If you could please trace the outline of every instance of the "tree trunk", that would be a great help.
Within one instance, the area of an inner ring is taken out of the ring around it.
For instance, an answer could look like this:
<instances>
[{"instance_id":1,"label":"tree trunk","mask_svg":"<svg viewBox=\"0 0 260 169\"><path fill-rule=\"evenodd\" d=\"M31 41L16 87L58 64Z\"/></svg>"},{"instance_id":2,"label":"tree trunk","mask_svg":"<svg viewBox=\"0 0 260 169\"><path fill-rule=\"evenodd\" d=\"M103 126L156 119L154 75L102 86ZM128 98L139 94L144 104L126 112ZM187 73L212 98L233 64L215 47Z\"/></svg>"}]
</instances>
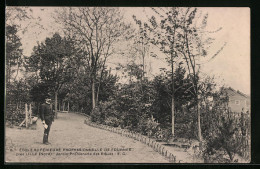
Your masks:
<instances>
[{"instance_id":1,"label":"tree trunk","mask_svg":"<svg viewBox=\"0 0 260 169\"><path fill-rule=\"evenodd\" d=\"M196 97L197 107L196 105L197 109L198 120L197 118L198 122L198 137L199 145L199 149L202 150L202 137L201 130L201 126L200 115L201 117L200 112L200 96L198 94L198 88L196 83L196 90L197 90L196 92L197 98Z\"/></svg>"},{"instance_id":2,"label":"tree trunk","mask_svg":"<svg viewBox=\"0 0 260 169\"><path fill-rule=\"evenodd\" d=\"M94 110L96 106L96 101L95 88L95 76L92 80L92 110Z\"/></svg>"},{"instance_id":3,"label":"tree trunk","mask_svg":"<svg viewBox=\"0 0 260 169\"><path fill-rule=\"evenodd\" d=\"M59 92L55 91L55 117L57 120L57 112L58 114L57 109L57 99L58 93Z\"/></svg>"},{"instance_id":4,"label":"tree trunk","mask_svg":"<svg viewBox=\"0 0 260 169\"><path fill-rule=\"evenodd\" d=\"M27 104L25 104L25 118L26 128L28 128L28 111Z\"/></svg>"},{"instance_id":5,"label":"tree trunk","mask_svg":"<svg viewBox=\"0 0 260 169\"><path fill-rule=\"evenodd\" d=\"M232 153L228 151L229 152L227 152L230 159L230 162L233 162L233 157L234 157Z\"/></svg>"},{"instance_id":6,"label":"tree trunk","mask_svg":"<svg viewBox=\"0 0 260 169\"><path fill-rule=\"evenodd\" d=\"M175 133L175 123L174 121L175 117L174 119L175 113L175 108L174 93L174 71L173 54L171 54L171 73L172 87L171 85L172 89L172 101L171 105L172 117L172 135L174 139Z\"/></svg>"},{"instance_id":7,"label":"tree trunk","mask_svg":"<svg viewBox=\"0 0 260 169\"><path fill-rule=\"evenodd\" d=\"M99 94L100 88L100 83L98 86L96 97L96 105L98 105Z\"/></svg>"},{"instance_id":8,"label":"tree trunk","mask_svg":"<svg viewBox=\"0 0 260 169\"><path fill-rule=\"evenodd\" d=\"M202 140L201 127L200 123L201 125L200 118L200 106L198 102L197 104L197 108L198 122L198 139L200 143Z\"/></svg>"},{"instance_id":9,"label":"tree trunk","mask_svg":"<svg viewBox=\"0 0 260 169\"><path fill-rule=\"evenodd\" d=\"M38 102L37 107L37 116L40 117L39 110L40 104Z\"/></svg>"},{"instance_id":10,"label":"tree trunk","mask_svg":"<svg viewBox=\"0 0 260 169\"><path fill-rule=\"evenodd\" d=\"M172 96L172 106L171 104L172 108L171 106L172 116L172 134L174 138L175 134L175 128L174 130L175 127L174 118L175 114L174 116L175 112L174 107L175 106L174 103L174 96Z\"/></svg>"},{"instance_id":11,"label":"tree trunk","mask_svg":"<svg viewBox=\"0 0 260 169\"><path fill-rule=\"evenodd\" d=\"M96 99L96 105L98 105L99 95L100 87L103 76L103 72L104 74L106 59L108 58L105 58L104 61L102 68L102 69L99 82L97 90ZM110 75L110 72L109 73Z\"/></svg>"},{"instance_id":12,"label":"tree trunk","mask_svg":"<svg viewBox=\"0 0 260 169\"><path fill-rule=\"evenodd\" d=\"M70 109L69 105L69 101L68 104L68 112L69 114L69 109Z\"/></svg>"}]
</instances>

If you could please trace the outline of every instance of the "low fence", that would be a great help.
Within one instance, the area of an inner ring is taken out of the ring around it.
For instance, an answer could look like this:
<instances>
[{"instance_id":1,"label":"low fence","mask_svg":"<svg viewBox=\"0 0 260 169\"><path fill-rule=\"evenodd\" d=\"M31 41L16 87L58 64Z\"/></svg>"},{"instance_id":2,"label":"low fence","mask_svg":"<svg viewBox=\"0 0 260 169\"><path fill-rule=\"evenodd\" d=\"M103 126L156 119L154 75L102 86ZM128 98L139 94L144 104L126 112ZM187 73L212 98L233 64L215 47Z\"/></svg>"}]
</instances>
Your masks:
<instances>
[{"instance_id":1,"label":"low fence","mask_svg":"<svg viewBox=\"0 0 260 169\"><path fill-rule=\"evenodd\" d=\"M32 116L32 108L31 104L27 105L28 104L25 104L25 108L24 112L25 116L24 120L20 123L19 127L26 126L24 127L29 128L31 125L37 121L38 117L36 117Z\"/></svg>"},{"instance_id":2,"label":"low fence","mask_svg":"<svg viewBox=\"0 0 260 169\"><path fill-rule=\"evenodd\" d=\"M159 153L166 158L172 163L176 163L176 156L174 156L168 149L167 151L167 147L146 136L142 135L139 133L134 132L119 128L117 128L101 124L99 124L92 122L89 120L85 120L85 122L84 123L90 126L101 129L106 130L111 132L116 133L129 138L133 138L133 139L141 142L147 145L157 152ZM89 117L86 115L85 115L85 116Z\"/></svg>"}]
</instances>

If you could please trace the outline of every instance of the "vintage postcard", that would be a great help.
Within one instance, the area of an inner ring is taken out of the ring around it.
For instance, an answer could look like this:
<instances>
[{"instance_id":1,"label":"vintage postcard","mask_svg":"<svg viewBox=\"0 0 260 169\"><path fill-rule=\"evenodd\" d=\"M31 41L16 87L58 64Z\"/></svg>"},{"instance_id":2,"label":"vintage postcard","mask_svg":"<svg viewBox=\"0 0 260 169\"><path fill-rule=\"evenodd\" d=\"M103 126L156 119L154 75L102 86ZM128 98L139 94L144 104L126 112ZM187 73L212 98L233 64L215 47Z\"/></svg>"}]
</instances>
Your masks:
<instances>
[{"instance_id":1,"label":"vintage postcard","mask_svg":"<svg viewBox=\"0 0 260 169\"><path fill-rule=\"evenodd\" d=\"M6 6L5 38L5 163L12 163L251 163L251 141L250 50L250 8L213 7L54 7Z\"/></svg>"}]
</instances>

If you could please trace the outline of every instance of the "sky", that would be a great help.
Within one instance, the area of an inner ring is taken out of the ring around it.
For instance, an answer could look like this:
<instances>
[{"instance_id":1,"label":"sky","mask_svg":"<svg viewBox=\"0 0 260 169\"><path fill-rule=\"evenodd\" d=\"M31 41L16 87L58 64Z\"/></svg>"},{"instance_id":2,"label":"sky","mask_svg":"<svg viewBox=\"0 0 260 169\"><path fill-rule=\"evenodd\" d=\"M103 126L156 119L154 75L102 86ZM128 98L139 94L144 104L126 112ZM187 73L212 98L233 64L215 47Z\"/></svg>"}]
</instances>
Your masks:
<instances>
[{"instance_id":1,"label":"sky","mask_svg":"<svg viewBox=\"0 0 260 169\"><path fill-rule=\"evenodd\" d=\"M209 50L209 54L214 54L225 44L226 44L222 51L212 60L202 65L202 72L208 75L216 77L218 83L222 83L246 94L250 94L250 8L229 8L231 7L211 8L199 8L204 14L208 13L208 17L207 30L212 31L219 29L221 27L222 29L216 33L210 35L215 38L215 41ZM36 18L33 22L37 21L38 27L33 24L29 24L28 31L19 34L21 38L22 46L25 55L30 56L33 47L39 42L44 41L45 38L52 36L55 32L59 32L60 27L52 17L55 8L49 7L32 7L32 15ZM134 14L138 18L146 20L146 16L150 17L152 14L149 8L137 7L125 7L120 9L124 12L124 21L127 22L133 23L132 15ZM165 66L165 62L161 60L150 59L151 64L152 74L157 75L159 72L159 68ZM30 22L25 21L20 23L22 28ZM119 58L111 59L111 63L116 61ZM150 52L155 48L151 46ZM113 67L114 63L109 65Z\"/></svg>"}]
</instances>

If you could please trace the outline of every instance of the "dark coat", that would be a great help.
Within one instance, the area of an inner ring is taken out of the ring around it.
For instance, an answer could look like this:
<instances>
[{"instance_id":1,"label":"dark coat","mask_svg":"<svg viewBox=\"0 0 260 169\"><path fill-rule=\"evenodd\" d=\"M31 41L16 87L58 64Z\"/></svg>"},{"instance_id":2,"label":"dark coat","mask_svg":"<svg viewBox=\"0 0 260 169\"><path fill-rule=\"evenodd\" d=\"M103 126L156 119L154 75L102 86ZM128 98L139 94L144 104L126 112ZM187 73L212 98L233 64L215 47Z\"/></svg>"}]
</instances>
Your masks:
<instances>
[{"instance_id":1,"label":"dark coat","mask_svg":"<svg viewBox=\"0 0 260 169\"><path fill-rule=\"evenodd\" d=\"M48 104L44 103L41 105L40 112L40 117L42 121L44 120L50 122L54 121L54 114L52 110L52 106Z\"/></svg>"}]
</instances>

